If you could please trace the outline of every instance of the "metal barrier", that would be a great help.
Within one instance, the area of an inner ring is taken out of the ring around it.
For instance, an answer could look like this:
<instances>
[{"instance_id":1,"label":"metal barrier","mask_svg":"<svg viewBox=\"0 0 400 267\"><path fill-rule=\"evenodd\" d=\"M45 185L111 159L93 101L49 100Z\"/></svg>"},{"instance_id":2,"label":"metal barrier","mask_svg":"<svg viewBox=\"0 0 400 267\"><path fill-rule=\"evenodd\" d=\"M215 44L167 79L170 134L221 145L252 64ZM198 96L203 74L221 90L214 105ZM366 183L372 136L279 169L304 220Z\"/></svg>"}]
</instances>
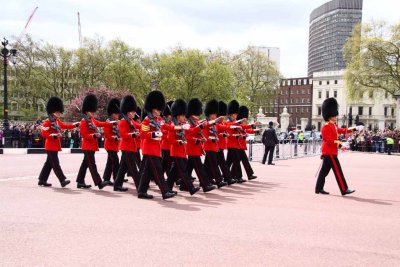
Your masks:
<instances>
[{"instance_id":1,"label":"metal barrier","mask_svg":"<svg viewBox=\"0 0 400 267\"><path fill-rule=\"evenodd\" d=\"M281 141L275 148L274 155L274 160L281 160L314 156L321 154L321 148L322 140L305 140L302 142L297 141L299 140L286 139ZM250 142L248 151L249 155L249 161L261 161L263 157L265 149L263 143L254 143Z\"/></svg>"}]
</instances>

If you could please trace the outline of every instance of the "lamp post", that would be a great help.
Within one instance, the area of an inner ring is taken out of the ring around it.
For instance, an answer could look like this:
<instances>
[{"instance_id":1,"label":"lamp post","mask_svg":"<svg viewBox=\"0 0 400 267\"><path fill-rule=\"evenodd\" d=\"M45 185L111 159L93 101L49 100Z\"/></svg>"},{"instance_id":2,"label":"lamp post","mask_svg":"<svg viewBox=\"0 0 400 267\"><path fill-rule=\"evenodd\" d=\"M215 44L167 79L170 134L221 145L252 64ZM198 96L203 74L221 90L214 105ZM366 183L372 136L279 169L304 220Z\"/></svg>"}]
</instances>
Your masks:
<instances>
[{"instance_id":1,"label":"lamp post","mask_svg":"<svg viewBox=\"0 0 400 267\"><path fill-rule=\"evenodd\" d=\"M8 59L10 56L14 65L16 64L17 53L17 49L11 49L9 50L7 49L8 41L5 37L1 43L3 47L1 51L1 54L3 58L4 72L4 119L3 123L4 135L4 147L6 142L9 135L9 130L8 111L9 113L8 106L8 90L7 75Z\"/></svg>"}]
</instances>

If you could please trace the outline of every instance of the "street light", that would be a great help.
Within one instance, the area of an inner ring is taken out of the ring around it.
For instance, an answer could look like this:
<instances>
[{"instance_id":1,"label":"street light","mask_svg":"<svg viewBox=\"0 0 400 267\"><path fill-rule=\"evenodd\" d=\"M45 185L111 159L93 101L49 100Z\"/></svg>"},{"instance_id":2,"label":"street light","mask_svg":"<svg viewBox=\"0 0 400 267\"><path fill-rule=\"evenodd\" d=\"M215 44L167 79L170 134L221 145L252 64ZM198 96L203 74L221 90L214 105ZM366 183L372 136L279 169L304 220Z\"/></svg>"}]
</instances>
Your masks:
<instances>
[{"instance_id":1,"label":"street light","mask_svg":"<svg viewBox=\"0 0 400 267\"><path fill-rule=\"evenodd\" d=\"M3 58L4 72L4 119L3 123L4 133L4 140L6 141L9 136L9 132L8 109L8 100L7 73L8 59L10 56L14 65L16 64L17 55L17 51L18 50L14 49L7 50L8 41L5 37L1 43L3 47L2 51L1 49L1 54ZM5 142L3 143L4 147L5 147Z\"/></svg>"}]
</instances>

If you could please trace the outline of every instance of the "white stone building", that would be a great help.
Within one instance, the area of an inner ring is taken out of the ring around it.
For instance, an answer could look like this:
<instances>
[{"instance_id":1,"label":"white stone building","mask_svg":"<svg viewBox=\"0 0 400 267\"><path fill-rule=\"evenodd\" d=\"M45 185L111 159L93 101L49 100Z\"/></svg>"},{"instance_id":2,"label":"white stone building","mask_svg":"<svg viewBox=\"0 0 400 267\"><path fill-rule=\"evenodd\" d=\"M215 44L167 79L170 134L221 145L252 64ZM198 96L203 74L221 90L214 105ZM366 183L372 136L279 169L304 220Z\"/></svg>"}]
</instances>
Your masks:
<instances>
[{"instance_id":1,"label":"white stone building","mask_svg":"<svg viewBox=\"0 0 400 267\"><path fill-rule=\"evenodd\" d=\"M388 126L392 128L396 127L396 101L388 94L378 91L378 90L371 95L367 93L360 99L352 102L348 101L347 96L345 82L343 77L344 73L344 69L337 71L315 72L313 74L313 87L312 110L312 123L319 131L324 123L321 112L322 103L326 98L333 97L337 99L339 106L338 126L349 124L348 123L348 115L352 114L354 124L357 115L359 116L359 120L369 129L383 129Z\"/></svg>"}]
</instances>

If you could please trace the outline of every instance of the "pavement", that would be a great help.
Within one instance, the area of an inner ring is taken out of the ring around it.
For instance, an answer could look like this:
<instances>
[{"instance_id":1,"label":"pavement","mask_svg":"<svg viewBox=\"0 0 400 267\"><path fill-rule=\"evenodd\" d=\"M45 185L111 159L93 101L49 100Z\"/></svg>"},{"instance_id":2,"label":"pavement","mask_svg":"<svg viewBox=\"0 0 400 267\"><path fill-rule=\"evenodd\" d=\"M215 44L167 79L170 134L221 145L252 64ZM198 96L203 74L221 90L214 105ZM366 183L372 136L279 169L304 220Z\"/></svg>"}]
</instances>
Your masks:
<instances>
[{"instance_id":1,"label":"pavement","mask_svg":"<svg viewBox=\"0 0 400 267\"><path fill-rule=\"evenodd\" d=\"M37 177L47 155L0 155L0 262L0 266L210 266L400 266L400 168L400 157L381 154L346 152L339 155L344 174L351 189L357 189L354 194L342 197L332 173L327 178L325 188L331 195L314 195L315 177L321 161L318 157L311 157L277 161L275 166L263 165L255 161L252 165L258 178L249 182L191 196L187 193L180 193L173 199L163 200L157 188L152 184L150 191L156 198L152 200L141 200L137 198L132 181L128 182L129 192L113 192L111 187L101 190L94 188L88 190L76 189L75 179L83 154L60 154L61 167L72 182L67 188L61 188L53 172L49 180L54 187L45 188L37 186ZM106 160L106 153L96 153L96 161L101 174ZM88 173L85 182L94 184Z\"/></svg>"}]
</instances>

